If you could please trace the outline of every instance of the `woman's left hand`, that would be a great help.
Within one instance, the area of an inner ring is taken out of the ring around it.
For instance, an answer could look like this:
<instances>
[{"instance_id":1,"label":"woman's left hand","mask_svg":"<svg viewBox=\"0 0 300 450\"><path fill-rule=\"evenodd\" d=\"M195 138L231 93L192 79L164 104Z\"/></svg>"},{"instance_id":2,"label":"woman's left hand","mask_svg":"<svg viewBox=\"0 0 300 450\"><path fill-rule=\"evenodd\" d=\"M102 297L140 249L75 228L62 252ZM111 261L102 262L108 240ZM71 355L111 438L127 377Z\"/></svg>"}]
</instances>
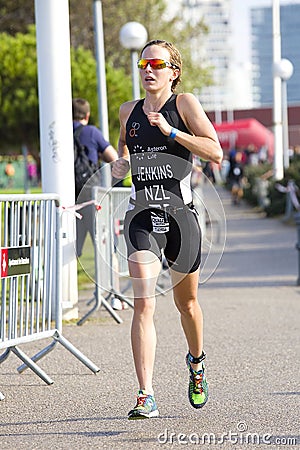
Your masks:
<instances>
[{"instance_id":1,"label":"woman's left hand","mask_svg":"<svg viewBox=\"0 0 300 450\"><path fill-rule=\"evenodd\" d=\"M149 113L148 113L147 117L151 126L158 126L160 130L164 135L169 136L171 132L172 127L170 125L162 114L158 112L151 112Z\"/></svg>"}]
</instances>

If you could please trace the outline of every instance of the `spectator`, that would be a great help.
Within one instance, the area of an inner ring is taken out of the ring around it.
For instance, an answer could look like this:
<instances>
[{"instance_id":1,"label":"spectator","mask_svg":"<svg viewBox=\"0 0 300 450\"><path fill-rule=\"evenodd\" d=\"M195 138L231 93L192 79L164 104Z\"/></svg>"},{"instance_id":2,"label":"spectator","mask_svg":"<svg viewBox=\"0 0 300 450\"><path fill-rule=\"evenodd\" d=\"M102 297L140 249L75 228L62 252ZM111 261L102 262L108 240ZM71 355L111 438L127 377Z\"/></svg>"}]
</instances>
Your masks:
<instances>
[{"instance_id":1,"label":"spectator","mask_svg":"<svg viewBox=\"0 0 300 450\"><path fill-rule=\"evenodd\" d=\"M5 175L7 179L7 187L10 188L12 187L14 183L15 169L13 164L11 160L9 160L6 165L4 171L5 171Z\"/></svg>"},{"instance_id":2,"label":"spectator","mask_svg":"<svg viewBox=\"0 0 300 450\"><path fill-rule=\"evenodd\" d=\"M235 154L234 158L232 158L229 172L228 176L230 184L231 189L232 203L238 205L241 199L243 196L244 174L244 170L242 162L243 155L241 151L237 150Z\"/></svg>"},{"instance_id":3,"label":"spectator","mask_svg":"<svg viewBox=\"0 0 300 450\"><path fill-rule=\"evenodd\" d=\"M108 163L116 160L117 156L117 153L113 146L104 138L102 132L96 127L88 124L90 116L90 105L88 101L82 98L74 98L72 103L73 109L73 131L75 132L78 127L82 126L82 129L79 135L79 140L83 146L87 149L89 158L92 163L99 166L99 158ZM76 235L76 249L77 255L79 258L82 254L83 247L87 234L89 233L94 244L94 210L93 206L86 206L81 210L82 218L81 220L77 220ZM85 189L79 197L79 201L85 201L91 198L91 189Z\"/></svg>"}]
</instances>

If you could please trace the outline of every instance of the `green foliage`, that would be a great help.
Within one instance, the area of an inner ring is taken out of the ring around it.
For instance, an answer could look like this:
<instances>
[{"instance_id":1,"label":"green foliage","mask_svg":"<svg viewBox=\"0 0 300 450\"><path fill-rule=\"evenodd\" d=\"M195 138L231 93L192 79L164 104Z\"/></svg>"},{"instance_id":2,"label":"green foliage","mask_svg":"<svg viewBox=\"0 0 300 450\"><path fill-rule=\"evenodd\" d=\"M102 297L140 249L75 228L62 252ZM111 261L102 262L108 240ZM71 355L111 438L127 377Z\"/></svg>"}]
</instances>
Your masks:
<instances>
[{"instance_id":1,"label":"green foliage","mask_svg":"<svg viewBox=\"0 0 300 450\"><path fill-rule=\"evenodd\" d=\"M1 62L0 79L0 110L1 132L1 140L10 143L16 142L29 144L37 140L38 101L37 96L36 63L36 45L34 28L31 26L26 34L17 33L14 37L4 33L0 33L0 58Z\"/></svg>"},{"instance_id":2,"label":"green foliage","mask_svg":"<svg viewBox=\"0 0 300 450\"><path fill-rule=\"evenodd\" d=\"M286 187L288 183L288 181L293 180L300 190L300 156L298 154L292 161L289 168L285 170L285 175L283 179L279 182L271 181L269 189L270 204L265 210L268 216L274 216L284 214L286 206L286 194L278 191L276 184L278 183ZM300 192L299 190L297 194L300 202Z\"/></svg>"},{"instance_id":3,"label":"green foliage","mask_svg":"<svg viewBox=\"0 0 300 450\"><path fill-rule=\"evenodd\" d=\"M106 66L106 71L108 91L108 111L109 119L110 141L116 148L117 145L120 125L119 124L119 108L121 104L128 100L128 98L131 98L132 86L131 77L130 77L124 73L124 69L120 68L115 70L111 64L107 63Z\"/></svg>"},{"instance_id":4,"label":"green foliage","mask_svg":"<svg viewBox=\"0 0 300 450\"><path fill-rule=\"evenodd\" d=\"M1 144L3 149L13 144L19 148L23 143L27 145L31 153L37 156L38 140L38 102L36 45L35 26L30 26L26 34L17 33L14 37L4 33L0 33L0 57L1 61L0 82L0 98ZM90 101L92 110L91 123L100 124L97 115L98 108L97 101L97 90L96 61L91 51L80 47L71 50L72 92L74 97L84 97ZM131 93L130 77L125 75L123 69L115 70L108 63L107 72L108 107L111 142L116 145L119 130L118 109L120 104L127 100Z\"/></svg>"},{"instance_id":5,"label":"green foliage","mask_svg":"<svg viewBox=\"0 0 300 450\"><path fill-rule=\"evenodd\" d=\"M286 169L285 178L290 180L294 180L295 182L299 187L300 189L300 155L296 155L293 159L288 169Z\"/></svg>"},{"instance_id":6,"label":"green foliage","mask_svg":"<svg viewBox=\"0 0 300 450\"><path fill-rule=\"evenodd\" d=\"M119 33L122 26L129 21L136 21L144 24L148 33L148 39L164 39L173 42L181 52L183 59L183 80L177 91L193 91L198 94L203 86L211 83L211 70L206 61L198 61L191 57L191 43L194 39L206 34L208 30L202 18L194 21L193 26L182 20L182 10L175 15L167 9L165 0L141 0L133 4L131 0L102 0L102 7L106 60L107 88L110 140L116 147L119 130L118 112L120 104L132 98L130 52L122 47L119 41ZM34 0L12 0L8 1L0 0L0 36L0 90L1 150L14 147L20 149L21 144L27 144L30 153L38 156L38 111L35 30L33 25L28 29L28 24L34 24ZM94 0L79 2L75 0L69 0L71 32L72 96L82 96L90 101L92 110L91 123L100 124L97 115L98 108L97 101L96 66L94 55Z\"/></svg>"},{"instance_id":7,"label":"green foliage","mask_svg":"<svg viewBox=\"0 0 300 450\"><path fill-rule=\"evenodd\" d=\"M269 164L262 164L258 165L245 165L245 176L247 180L246 185L244 189L244 197L246 201L250 204L255 206L259 204L258 192L257 187L257 179L268 173L273 167Z\"/></svg>"},{"instance_id":8,"label":"green foliage","mask_svg":"<svg viewBox=\"0 0 300 450\"><path fill-rule=\"evenodd\" d=\"M72 85L72 93L73 97L82 97L89 100L91 107L91 112L90 123L95 124L99 126L99 119L97 114L98 108L96 66L96 61L91 51L87 50L82 47L78 47L77 49L71 48L71 55ZM115 146L117 145L119 130L119 106L131 96L131 84L130 77L125 75L123 69L114 69L111 64L106 64L107 101L108 105L109 128L110 142Z\"/></svg>"},{"instance_id":9,"label":"green foliage","mask_svg":"<svg viewBox=\"0 0 300 450\"><path fill-rule=\"evenodd\" d=\"M211 83L211 72L212 68L205 68L201 65L208 62L196 61L192 59L191 52L191 41L197 37L208 33L208 29L202 18L192 25L187 23L182 20L182 14L180 10L176 15L167 15L167 4L165 0L154 0L140 1L135 3L133 8L132 0L112 0L103 3L103 9L105 44L106 58L117 68L124 67L127 74L131 73L130 57L129 50L124 49L119 42L119 33L122 26L128 22L135 21L144 25L148 34L148 40L157 39L162 39L173 42L178 48L182 55L183 63L183 74L182 83L178 89L182 91L192 91L196 88L199 92L203 86Z\"/></svg>"},{"instance_id":10,"label":"green foliage","mask_svg":"<svg viewBox=\"0 0 300 450\"><path fill-rule=\"evenodd\" d=\"M97 91L96 68L96 62L93 55L91 51L87 50L80 46L77 49L71 48L71 63L72 85L72 93L73 97L80 97L87 98L90 102L92 106L92 113L91 117L93 117L93 113L96 109L96 101L95 94Z\"/></svg>"},{"instance_id":11,"label":"green foliage","mask_svg":"<svg viewBox=\"0 0 300 450\"><path fill-rule=\"evenodd\" d=\"M270 180L269 191L269 195L270 203L265 209L265 211L268 217L271 217L280 215L284 214L286 202L286 194L280 192L275 188L276 183L274 180Z\"/></svg>"},{"instance_id":12,"label":"green foliage","mask_svg":"<svg viewBox=\"0 0 300 450\"><path fill-rule=\"evenodd\" d=\"M263 208L267 215L268 216L275 216L284 214L286 206L286 194L279 191L276 187L277 183L285 187L287 186L289 180L294 180L295 184L300 188L300 156L296 156L292 161L289 168L286 169L284 179L278 182L274 180L271 175L272 171L272 166L269 164L263 164L255 166L245 166L245 174L247 178L247 184L244 190L244 199L250 204L254 206L260 206L258 186L257 180L266 178L268 186L267 191L268 204ZM299 190L298 195L299 196Z\"/></svg>"},{"instance_id":13,"label":"green foliage","mask_svg":"<svg viewBox=\"0 0 300 450\"><path fill-rule=\"evenodd\" d=\"M13 36L19 32L24 33L29 25L34 23L34 0L0 0L0 29L1 31Z\"/></svg>"},{"instance_id":14,"label":"green foliage","mask_svg":"<svg viewBox=\"0 0 300 450\"><path fill-rule=\"evenodd\" d=\"M199 43L199 37L203 36L209 32L204 19L193 17L193 24L184 21L182 15L182 8L176 9L176 15L171 7L167 7L167 0L140 0L134 3L130 0L102 0L102 10L105 45L106 60L112 63L114 68L125 68L126 73L130 75L130 56L128 50L123 49L119 41L119 33L122 25L130 21L136 21L144 24L148 33L148 39L164 39L173 42L178 48L183 56L184 66L183 82L179 90L200 92L202 87L212 83L212 67L208 67L208 61L198 61L191 57L191 44L196 37ZM72 47L77 48L81 46L94 52L94 0L87 0L83 2L76 0L69 0L71 43ZM0 29L11 35L21 32L25 33L28 25L34 23L34 0L9 0L0 0Z\"/></svg>"}]
</instances>

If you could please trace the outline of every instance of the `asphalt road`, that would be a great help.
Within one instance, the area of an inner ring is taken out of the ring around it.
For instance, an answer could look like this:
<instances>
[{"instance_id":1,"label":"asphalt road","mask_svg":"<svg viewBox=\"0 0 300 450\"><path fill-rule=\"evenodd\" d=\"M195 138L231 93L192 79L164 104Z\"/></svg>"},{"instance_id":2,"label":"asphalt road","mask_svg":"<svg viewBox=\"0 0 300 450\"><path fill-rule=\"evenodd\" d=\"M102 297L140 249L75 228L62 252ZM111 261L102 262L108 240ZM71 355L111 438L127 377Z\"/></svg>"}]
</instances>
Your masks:
<instances>
[{"instance_id":1,"label":"asphalt road","mask_svg":"<svg viewBox=\"0 0 300 450\"><path fill-rule=\"evenodd\" d=\"M203 271L199 294L205 320L205 349L207 353L207 372L211 397L203 410L195 410L190 407L187 396L188 374L184 361L187 348L170 292L158 297L156 319L158 342L154 381L156 398L160 412L160 418L140 421L127 421L127 412L134 406L137 387L130 347L130 335L131 309L120 312L124 323L118 325L105 309L100 309L84 325L64 324L63 335L100 367L100 372L94 375L60 344L38 363L55 382L48 386L29 370L20 375L16 370L20 362L12 353L0 367L0 391L6 395L1 403L0 448L21 450L84 449L122 449L194 448L247 449L300 448L299 414L300 386L300 335L299 331L300 287L296 285L298 274L298 256L295 248L297 234L295 225L283 223L280 219L268 219L244 205L236 207L231 204L228 192L219 189L225 211L227 231L222 230L222 239L210 251L214 269L207 267ZM29 356L49 343L39 341L21 346ZM84 313L90 293L82 292L80 298L80 311ZM222 251L225 233L226 245L220 263L216 264Z\"/></svg>"}]
</instances>

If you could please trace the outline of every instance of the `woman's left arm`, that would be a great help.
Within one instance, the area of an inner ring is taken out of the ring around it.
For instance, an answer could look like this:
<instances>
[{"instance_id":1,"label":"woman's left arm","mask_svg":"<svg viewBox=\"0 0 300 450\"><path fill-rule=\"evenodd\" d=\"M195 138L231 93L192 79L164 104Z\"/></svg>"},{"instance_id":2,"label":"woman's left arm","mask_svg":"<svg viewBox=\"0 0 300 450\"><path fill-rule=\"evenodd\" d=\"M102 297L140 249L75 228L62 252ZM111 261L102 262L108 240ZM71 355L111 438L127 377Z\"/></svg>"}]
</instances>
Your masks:
<instances>
[{"instance_id":1,"label":"woman's left arm","mask_svg":"<svg viewBox=\"0 0 300 450\"><path fill-rule=\"evenodd\" d=\"M186 93L184 94L179 94L177 98L177 105L178 111L186 126L191 133L191 135L182 131L178 130L176 135L175 140L194 154L205 160L220 163L223 157L223 152L218 139L217 134L213 126L199 102L193 94ZM160 112L152 112L148 114L148 119L151 125L158 126L163 134L169 136L173 127L169 124Z\"/></svg>"},{"instance_id":2,"label":"woman's left arm","mask_svg":"<svg viewBox=\"0 0 300 450\"><path fill-rule=\"evenodd\" d=\"M177 108L188 129L191 131L192 135L178 130L175 140L192 152L193 154L197 155L202 159L211 161L217 163L221 163L223 156L223 152L217 136L217 134L211 122L204 111L201 105L194 95L186 93L188 94L179 94L178 97Z\"/></svg>"}]
</instances>

